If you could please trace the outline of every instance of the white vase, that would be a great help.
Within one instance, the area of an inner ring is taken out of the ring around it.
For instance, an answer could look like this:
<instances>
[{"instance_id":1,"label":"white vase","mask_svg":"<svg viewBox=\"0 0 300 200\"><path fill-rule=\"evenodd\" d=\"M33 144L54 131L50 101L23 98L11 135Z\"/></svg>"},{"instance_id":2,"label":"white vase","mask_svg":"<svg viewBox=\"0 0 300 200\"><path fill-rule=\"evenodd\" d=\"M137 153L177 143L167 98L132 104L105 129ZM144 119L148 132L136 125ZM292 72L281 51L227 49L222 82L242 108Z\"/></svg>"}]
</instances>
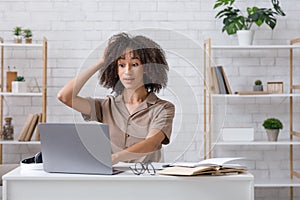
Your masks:
<instances>
[{"instance_id":1,"label":"white vase","mask_svg":"<svg viewBox=\"0 0 300 200\"><path fill-rule=\"evenodd\" d=\"M26 93L27 91L27 82L23 81L12 81L12 92L15 93Z\"/></svg>"},{"instance_id":2,"label":"white vase","mask_svg":"<svg viewBox=\"0 0 300 200\"><path fill-rule=\"evenodd\" d=\"M237 30L238 42L240 46L247 46L252 45L253 41L254 33L254 31L250 30L239 30L238 32Z\"/></svg>"}]
</instances>

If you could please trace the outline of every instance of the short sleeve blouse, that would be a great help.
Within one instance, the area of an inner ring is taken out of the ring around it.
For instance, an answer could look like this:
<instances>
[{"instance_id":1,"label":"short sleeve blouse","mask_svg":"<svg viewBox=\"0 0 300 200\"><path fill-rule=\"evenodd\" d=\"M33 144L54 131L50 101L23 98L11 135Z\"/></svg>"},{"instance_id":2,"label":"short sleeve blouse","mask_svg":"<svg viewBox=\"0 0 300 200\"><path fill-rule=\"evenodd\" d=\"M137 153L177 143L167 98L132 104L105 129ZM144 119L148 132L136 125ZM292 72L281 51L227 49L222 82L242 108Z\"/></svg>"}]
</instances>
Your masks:
<instances>
[{"instance_id":1,"label":"short sleeve blouse","mask_svg":"<svg viewBox=\"0 0 300 200\"><path fill-rule=\"evenodd\" d=\"M154 93L150 93L147 97L136 109L132 114L129 114L124 102L122 94L115 97L110 95L105 98L88 98L92 109L89 115L83 115L83 119L91 121L97 121L102 123L106 123L109 125L112 148L113 153L123 150L134 144L144 140L148 135L152 129L160 129L166 136L162 143L163 144L168 144L170 140L172 129L172 124L174 116L175 108L173 104L165 100L159 99ZM129 162L144 162L151 161L156 162L160 160L161 154L160 150L148 155Z\"/></svg>"}]
</instances>

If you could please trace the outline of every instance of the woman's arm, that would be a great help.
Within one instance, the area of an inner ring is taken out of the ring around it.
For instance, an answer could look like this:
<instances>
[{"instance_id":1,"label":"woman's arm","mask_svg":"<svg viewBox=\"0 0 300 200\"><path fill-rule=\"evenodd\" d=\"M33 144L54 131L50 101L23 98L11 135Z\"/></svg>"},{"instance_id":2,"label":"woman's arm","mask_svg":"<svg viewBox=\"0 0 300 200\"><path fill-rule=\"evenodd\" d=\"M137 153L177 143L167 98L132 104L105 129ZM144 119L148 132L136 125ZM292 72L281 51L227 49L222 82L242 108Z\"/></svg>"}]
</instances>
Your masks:
<instances>
[{"instance_id":1,"label":"woman's arm","mask_svg":"<svg viewBox=\"0 0 300 200\"><path fill-rule=\"evenodd\" d=\"M127 161L135 159L146 155L158 150L162 142L165 138L166 137L164 133L160 130L159 129L156 129L152 130L148 137L146 139L131 146L126 149L119 152L113 154L112 157L112 163L115 164L121 161Z\"/></svg>"},{"instance_id":2,"label":"woman's arm","mask_svg":"<svg viewBox=\"0 0 300 200\"><path fill-rule=\"evenodd\" d=\"M88 80L90 78L103 66L103 62L101 58L99 61L78 75L68 82L59 92L57 96L59 100L68 106L84 114L90 114L91 110L90 104L89 103L87 99L82 97L78 96L78 94L84 85Z\"/></svg>"}]
</instances>

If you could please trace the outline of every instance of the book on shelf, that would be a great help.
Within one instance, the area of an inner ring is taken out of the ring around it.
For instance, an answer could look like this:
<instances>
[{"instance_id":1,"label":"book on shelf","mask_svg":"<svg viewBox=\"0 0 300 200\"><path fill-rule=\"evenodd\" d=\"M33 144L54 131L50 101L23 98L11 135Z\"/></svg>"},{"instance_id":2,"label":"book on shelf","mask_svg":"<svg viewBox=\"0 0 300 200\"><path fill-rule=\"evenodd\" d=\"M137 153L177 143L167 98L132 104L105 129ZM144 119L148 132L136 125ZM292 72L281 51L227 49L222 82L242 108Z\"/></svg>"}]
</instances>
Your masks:
<instances>
[{"instance_id":1,"label":"book on shelf","mask_svg":"<svg viewBox=\"0 0 300 200\"><path fill-rule=\"evenodd\" d=\"M33 120L34 114L30 113L27 117L27 118L22 128L18 138L19 141L25 141L25 138L29 128L32 120Z\"/></svg>"},{"instance_id":2,"label":"book on shelf","mask_svg":"<svg viewBox=\"0 0 300 200\"><path fill-rule=\"evenodd\" d=\"M221 66L220 65L222 74L224 80L227 92L227 94L232 94L231 88L227 77L223 67Z\"/></svg>"},{"instance_id":3,"label":"book on shelf","mask_svg":"<svg viewBox=\"0 0 300 200\"><path fill-rule=\"evenodd\" d=\"M30 141L34 132L39 121L40 115L42 114L36 114L30 113L27 117L27 118L23 126L18 139L20 141Z\"/></svg>"},{"instance_id":4,"label":"book on shelf","mask_svg":"<svg viewBox=\"0 0 300 200\"><path fill-rule=\"evenodd\" d=\"M35 141L40 141L40 130L38 124L42 122L42 118L43 116L41 112L39 115L39 118L38 123L36 127Z\"/></svg>"},{"instance_id":5,"label":"book on shelf","mask_svg":"<svg viewBox=\"0 0 300 200\"><path fill-rule=\"evenodd\" d=\"M222 72L221 66L217 66L216 68L215 66L215 71L216 75L219 88L219 93L222 94L228 94L228 90L226 88L225 81L223 77Z\"/></svg>"},{"instance_id":6,"label":"book on shelf","mask_svg":"<svg viewBox=\"0 0 300 200\"><path fill-rule=\"evenodd\" d=\"M34 132L39 119L39 114L34 114L33 120L32 120L29 129L28 127L28 131L25 138L25 141L30 141Z\"/></svg>"},{"instance_id":7,"label":"book on shelf","mask_svg":"<svg viewBox=\"0 0 300 200\"><path fill-rule=\"evenodd\" d=\"M211 67L212 79L214 91L215 94L220 94L220 92L218 80L215 67Z\"/></svg>"},{"instance_id":8,"label":"book on shelf","mask_svg":"<svg viewBox=\"0 0 300 200\"><path fill-rule=\"evenodd\" d=\"M208 72L209 84L209 88L212 94L230 94L232 93L227 76L226 75L223 67L221 66L218 66L214 67L209 67Z\"/></svg>"},{"instance_id":9,"label":"book on shelf","mask_svg":"<svg viewBox=\"0 0 300 200\"><path fill-rule=\"evenodd\" d=\"M219 91L217 89L219 88L215 88L218 86L215 81L216 79L216 77L213 77L213 67L209 67L208 70L208 79L209 83L208 81L209 89L210 93L215 94L219 93Z\"/></svg>"},{"instance_id":10,"label":"book on shelf","mask_svg":"<svg viewBox=\"0 0 300 200\"><path fill-rule=\"evenodd\" d=\"M242 173L246 171L248 167L238 164L229 164L227 163L235 160L242 159L244 159L239 157L240 158L217 158L207 159L199 162L193 163L174 163L169 166L171 167L168 167L159 171L158 170L158 174L165 175L174 175L184 176L205 175L222 175L230 173Z\"/></svg>"}]
</instances>

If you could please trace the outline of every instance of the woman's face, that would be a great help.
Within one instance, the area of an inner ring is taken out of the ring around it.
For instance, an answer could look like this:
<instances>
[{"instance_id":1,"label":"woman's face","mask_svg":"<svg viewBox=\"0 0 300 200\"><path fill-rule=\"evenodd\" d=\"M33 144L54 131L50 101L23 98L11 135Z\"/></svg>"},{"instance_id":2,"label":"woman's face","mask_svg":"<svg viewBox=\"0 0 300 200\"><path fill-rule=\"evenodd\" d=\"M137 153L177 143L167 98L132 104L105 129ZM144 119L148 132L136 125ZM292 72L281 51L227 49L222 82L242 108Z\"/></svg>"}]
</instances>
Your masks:
<instances>
[{"instance_id":1,"label":"woman's face","mask_svg":"<svg viewBox=\"0 0 300 200\"><path fill-rule=\"evenodd\" d=\"M143 78L143 67L139 58L140 57L135 57L133 52L131 51L126 51L126 52L118 61L118 75L121 82L125 88L125 89L129 89L134 90L144 85Z\"/></svg>"}]
</instances>

